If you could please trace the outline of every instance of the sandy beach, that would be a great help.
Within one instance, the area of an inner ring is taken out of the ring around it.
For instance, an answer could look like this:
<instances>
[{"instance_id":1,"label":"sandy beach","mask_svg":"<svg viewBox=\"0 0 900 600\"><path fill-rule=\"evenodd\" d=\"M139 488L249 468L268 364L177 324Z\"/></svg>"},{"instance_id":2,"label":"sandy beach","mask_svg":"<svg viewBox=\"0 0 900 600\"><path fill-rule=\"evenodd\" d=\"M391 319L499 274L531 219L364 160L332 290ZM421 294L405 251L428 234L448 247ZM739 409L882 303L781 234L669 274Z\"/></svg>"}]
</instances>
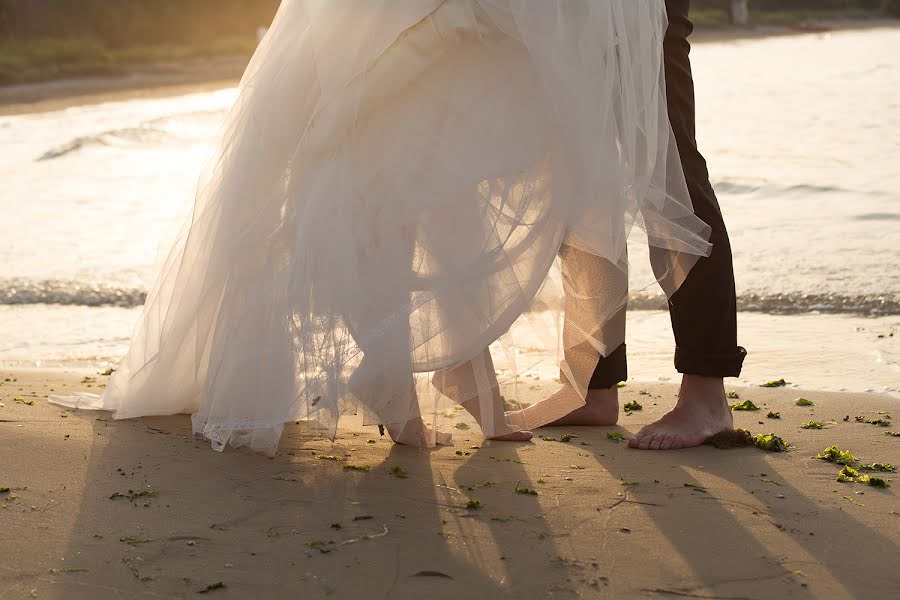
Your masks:
<instances>
[{"instance_id":1,"label":"sandy beach","mask_svg":"<svg viewBox=\"0 0 900 600\"><path fill-rule=\"evenodd\" d=\"M207 91L236 85L250 58L238 55L192 61L181 64L165 64L137 65L129 75L118 77L84 77L18 85L0 86L0 116L4 115L53 111L80 104L170 96ZM744 28L699 28L691 37L692 43L703 43L746 40L789 35L821 35L796 30L786 26L770 26ZM898 19L874 19L848 19L817 21L813 24L835 32L893 28L900 26Z\"/></svg>"},{"instance_id":2,"label":"sandy beach","mask_svg":"<svg viewBox=\"0 0 900 600\"><path fill-rule=\"evenodd\" d=\"M891 598L900 585L896 558L900 549L900 515L896 473L880 474L893 485L886 489L835 481L841 467L814 457L832 444L851 451L862 463L900 463L900 438L885 434L896 429L857 421L855 417L876 420L898 412L897 400L885 396L806 392L791 389L737 388L735 403L751 400L761 411L735 412L736 424L753 432L776 433L792 444L787 453L771 453L755 448L721 450L709 446L687 451L651 453L632 450L608 437L617 430L627 438L673 403L675 386L630 383L622 389L621 402L639 401L644 410L622 414L619 427L547 429L541 435L569 442L540 439L524 444L485 443L475 428L455 432L455 446L428 451L399 447L348 417L334 442L320 437L307 424L290 426L274 459L247 451L215 452L191 434L189 416L111 422L108 413L70 412L48 403L46 394L99 390L106 378L95 373L44 370L0 373L0 457L0 529L0 598L170 598L206 595L223 598L586 598ZM799 428L810 419L824 423L822 431ZM815 403L809 408L794 404L800 394ZM549 392L556 384L546 381L533 395Z\"/></svg>"}]
</instances>

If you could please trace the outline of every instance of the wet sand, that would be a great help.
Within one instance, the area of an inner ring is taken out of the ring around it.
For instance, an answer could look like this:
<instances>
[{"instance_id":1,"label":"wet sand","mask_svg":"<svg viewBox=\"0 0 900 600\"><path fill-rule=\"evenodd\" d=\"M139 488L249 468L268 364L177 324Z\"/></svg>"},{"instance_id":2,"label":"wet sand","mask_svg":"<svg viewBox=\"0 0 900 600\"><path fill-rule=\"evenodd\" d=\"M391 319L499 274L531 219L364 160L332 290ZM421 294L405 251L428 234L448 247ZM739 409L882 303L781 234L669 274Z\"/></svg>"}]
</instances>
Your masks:
<instances>
[{"instance_id":1,"label":"wet sand","mask_svg":"<svg viewBox=\"0 0 900 600\"><path fill-rule=\"evenodd\" d=\"M249 56L227 56L175 65L168 64L136 66L134 72L124 77L90 77L67 79L20 85L0 86L0 115L46 112L65 109L70 106L132 99L175 96L236 86L249 60ZM784 26L759 26L748 28L699 28L690 39L694 43L720 42L788 35L820 35L816 33L806 33ZM846 31L900 27L900 19L873 19L851 20L819 20L813 23L834 31Z\"/></svg>"},{"instance_id":2,"label":"wet sand","mask_svg":"<svg viewBox=\"0 0 900 600\"><path fill-rule=\"evenodd\" d=\"M622 402L638 401L644 409L621 417L619 427L546 429L544 436L577 435L567 443L539 439L525 444L484 443L476 427L455 433L455 446L429 451L396 446L351 418L344 420L337 440L323 440L307 425L290 425L274 459L245 450L216 453L191 434L189 416L111 422L108 413L72 412L47 403L45 394L98 390L106 378L96 374L53 371L0 372L0 488L10 488L0 495L0 598L187 598L205 590L209 597L226 598L516 598L891 598L900 585L897 563L900 540L899 476L886 473L893 486L885 490L835 480L840 467L813 458L832 443L851 451L865 463L900 463L900 438L884 435L900 429L900 421L889 427L857 422L854 417L886 418L881 412L900 413L897 399L870 394L805 393L792 389L737 388L738 401L751 400L763 410L735 413L737 426L756 432L775 432L793 444L788 453L770 453L754 448L721 450L710 447L675 452L641 453L607 438L615 430L628 437L674 403L675 386L629 383L622 391ZM548 381L519 400L530 401L557 385ZM799 425L812 419L825 423L824 430L802 430ZM815 402L811 408L794 405L799 394ZM766 419L768 411L780 411L781 419ZM534 490L538 495L516 493L516 487ZM480 501L480 509L465 508L470 500Z\"/></svg>"}]
</instances>

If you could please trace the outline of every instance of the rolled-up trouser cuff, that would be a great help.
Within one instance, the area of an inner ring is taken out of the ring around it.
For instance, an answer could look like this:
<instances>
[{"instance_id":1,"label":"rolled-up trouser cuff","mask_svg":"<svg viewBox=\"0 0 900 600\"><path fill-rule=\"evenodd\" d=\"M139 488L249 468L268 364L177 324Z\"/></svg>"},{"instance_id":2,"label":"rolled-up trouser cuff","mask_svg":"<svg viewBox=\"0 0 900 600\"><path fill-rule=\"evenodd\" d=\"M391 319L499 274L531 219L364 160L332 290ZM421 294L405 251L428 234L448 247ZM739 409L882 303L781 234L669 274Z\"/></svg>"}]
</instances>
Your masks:
<instances>
[{"instance_id":1,"label":"rolled-up trouser cuff","mask_svg":"<svg viewBox=\"0 0 900 600\"><path fill-rule=\"evenodd\" d=\"M601 357L599 362L589 383L589 389L607 389L616 386L619 382L626 381L628 377L627 364L627 351L626 344L623 343L607 357Z\"/></svg>"},{"instance_id":2,"label":"rolled-up trouser cuff","mask_svg":"<svg viewBox=\"0 0 900 600\"><path fill-rule=\"evenodd\" d=\"M743 363L747 353L746 348L738 347L735 353L708 353L691 351L678 347L675 353L675 367L679 373L714 377L739 377L741 372Z\"/></svg>"}]
</instances>

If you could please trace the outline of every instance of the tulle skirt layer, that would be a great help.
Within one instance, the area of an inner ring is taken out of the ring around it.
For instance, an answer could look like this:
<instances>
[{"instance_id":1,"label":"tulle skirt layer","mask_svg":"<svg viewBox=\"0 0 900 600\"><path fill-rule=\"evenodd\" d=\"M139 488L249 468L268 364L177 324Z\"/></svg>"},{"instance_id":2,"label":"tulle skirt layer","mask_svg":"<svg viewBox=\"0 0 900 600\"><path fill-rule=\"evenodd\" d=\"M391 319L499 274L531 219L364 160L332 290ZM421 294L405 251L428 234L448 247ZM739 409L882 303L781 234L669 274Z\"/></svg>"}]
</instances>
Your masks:
<instances>
[{"instance_id":1,"label":"tulle skirt layer","mask_svg":"<svg viewBox=\"0 0 900 600\"><path fill-rule=\"evenodd\" d=\"M436 424L447 402L477 403L486 435L539 422L507 423L496 409L495 365L487 349L494 344L512 377L533 366L522 360L522 347L539 343L561 362L563 375L583 396L597 360L624 342L623 312L628 295L626 242L635 224L645 234L660 284L671 295L698 257L709 252L707 227L693 214L666 110L661 47L667 23L663 0L286 0L246 73L214 161L201 180L192 215L171 251L148 298L130 348L102 397L59 400L73 406L114 410L116 418L192 412L195 430L221 450L228 443L274 452L285 422L310 419L332 434L341 413L362 410L368 423L398 425L420 416Z\"/></svg>"}]
</instances>

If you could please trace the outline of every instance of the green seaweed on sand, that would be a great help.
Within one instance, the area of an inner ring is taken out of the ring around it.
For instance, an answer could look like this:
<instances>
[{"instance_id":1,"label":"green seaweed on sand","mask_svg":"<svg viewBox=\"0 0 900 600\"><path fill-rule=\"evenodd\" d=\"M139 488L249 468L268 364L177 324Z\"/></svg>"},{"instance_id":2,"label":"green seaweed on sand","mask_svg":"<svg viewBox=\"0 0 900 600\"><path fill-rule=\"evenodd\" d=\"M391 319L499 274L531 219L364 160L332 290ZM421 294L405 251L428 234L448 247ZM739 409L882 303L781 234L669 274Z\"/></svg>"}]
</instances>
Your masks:
<instances>
[{"instance_id":1,"label":"green seaweed on sand","mask_svg":"<svg viewBox=\"0 0 900 600\"><path fill-rule=\"evenodd\" d=\"M347 464L343 465L343 469L349 471L360 471L367 472L372 468L368 465L359 465Z\"/></svg>"},{"instance_id":2,"label":"green seaweed on sand","mask_svg":"<svg viewBox=\"0 0 900 600\"><path fill-rule=\"evenodd\" d=\"M641 411L644 407L636 401L632 401L624 405L624 412Z\"/></svg>"},{"instance_id":3,"label":"green seaweed on sand","mask_svg":"<svg viewBox=\"0 0 900 600\"><path fill-rule=\"evenodd\" d=\"M640 483L636 481L632 481L622 480L621 483L622 486L635 486L639 484Z\"/></svg>"},{"instance_id":4,"label":"green seaweed on sand","mask_svg":"<svg viewBox=\"0 0 900 600\"><path fill-rule=\"evenodd\" d=\"M565 434L558 438L547 436L540 436L541 440L549 442L554 442L569 443L573 438L578 437L572 434Z\"/></svg>"},{"instance_id":5,"label":"green seaweed on sand","mask_svg":"<svg viewBox=\"0 0 900 600\"><path fill-rule=\"evenodd\" d=\"M532 489L525 487L519 485L518 481L514 489L515 493L522 495L530 495L534 496L538 495L538 492Z\"/></svg>"},{"instance_id":6,"label":"green seaweed on sand","mask_svg":"<svg viewBox=\"0 0 900 600\"><path fill-rule=\"evenodd\" d=\"M6 494L10 493L11 489L8 487L4 487L0 486L0 494Z\"/></svg>"},{"instance_id":7,"label":"green seaweed on sand","mask_svg":"<svg viewBox=\"0 0 900 600\"><path fill-rule=\"evenodd\" d=\"M624 382L618 382L617 384L617 388L622 388L626 387L626 383Z\"/></svg>"},{"instance_id":8,"label":"green seaweed on sand","mask_svg":"<svg viewBox=\"0 0 900 600\"><path fill-rule=\"evenodd\" d=\"M859 476L858 471L849 465L845 465L838 475L836 480L839 482L855 482Z\"/></svg>"},{"instance_id":9,"label":"green seaweed on sand","mask_svg":"<svg viewBox=\"0 0 900 600\"><path fill-rule=\"evenodd\" d=\"M403 479L404 478L408 478L408 471L401 466L395 466L390 470L390 474L395 477Z\"/></svg>"},{"instance_id":10,"label":"green seaweed on sand","mask_svg":"<svg viewBox=\"0 0 900 600\"><path fill-rule=\"evenodd\" d=\"M808 421L801 424L800 427L802 429L814 429L819 430L824 429L825 424L823 422L813 421Z\"/></svg>"},{"instance_id":11,"label":"green seaweed on sand","mask_svg":"<svg viewBox=\"0 0 900 600\"><path fill-rule=\"evenodd\" d=\"M627 439L622 432L618 431L612 432L607 433L608 440L618 443L625 441Z\"/></svg>"},{"instance_id":12,"label":"green seaweed on sand","mask_svg":"<svg viewBox=\"0 0 900 600\"><path fill-rule=\"evenodd\" d=\"M121 537L119 541L125 543L129 545L135 545L149 543L153 541L151 539L141 538L130 536L125 537Z\"/></svg>"},{"instance_id":13,"label":"green seaweed on sand","mask_svg":"<svg viewBox=\"0 0 900 600\"><path fill-rule=\"evenodd\" d=\"M841 450L835 444L816 456L817 459L842 465L852 465L859 461L849 450Z\"/></svg>"},{"instance_id":14,"label":"green seaweed on sand","mask_svg":"<svg viewBox=\"0 0 900 600\"><path fill-rule=\"evenodd\" d=\"M705 492L707 492L707 488L701 485L697 484L687 483L682 484L685 488L689 488L695 490Z\"/></svg>"},{"instance_id":15,"label":"green seaweed on sand","mask_svg":"<svg viewBox=\"0 0 900 600\"><path fill-rule=\"evenodd\" d=\"M887 419L883 418L879 418L877 419L873 418L865 419L865 423L879 426L883 427L887 427L891 426L891 421Z\"/></svg>"},{"instance_id":16,"label":"green seaweed on sand","mask_svg":"<svg viewBox=\"0 0 900 600\"><path fill-rule=\"evenodd\" d=\"M768 420L769 419L781 419L781 417L780 412L774 412L770 411L767 415Z\"/></svg>"},{"instance_id":17,"label":"green seaweed on sand","mask_svg":"<svg viewBox=\"0 0 900 600\"><path fill-rule=\"evenodd\" d=\"M195 593L199 594L206 594L216 590L223 589L227 586L221 581L220 582L216 582L208 585Z\"/></svg>"},{"instance_id":18,"label":"green seaweed on sand","mask_svg":"<svg viewBox=\"0 0 900 600\"><path fill-rule=\"evenodd\" d=\"M731 411L757 411L761 409L753 403L753 402L749 400L745 400L745 401L737 404L731 405Z\"/></svg>"},{"instance_id":19,"label":"green seaweed on sand","mask_svg":"<svg viewBox=\"0 0 900 600\"><path fill-rule=\"evenodd\" d=\"M51 568L47 570L49 574L71 573L88 572L90 571L85 568Z\"/></svg>"},{"instance_id":20,"label":"green seaweed on sand","mask_svg":"<svg viewBox=\"0 0 900 600\"><path fill-rule=\"evenodd\" d=\"M789 449L790 445L787 441L771 432L770 434L758 434L753 437L753 443L756 447L769 452L785 452Z\"/></svg>"},{"instance_id":21,"label":"green seaweed on sand","mask_svg":"<svg viewBox=\"0 0 900 600\"><path fill-rule=\"evenodd\" d=\"M795 405L798 406L805 407L814 406L813 402L803 397L800 397L802 398L798 398L795 402Z\"/></svg>"},{"instance_id":22,"label":"green seaweed on sand","mask_svg":"<svg viewBox=\"0 0 900 600\"><path fill-rule=\"evenodd\" d=\"M740 398L739 393L733 390L731 390L726 393L726 398L729 399L738 399Z\"/></svg>"},{"instance_id":23,"label":"green seaweed on sand","mask_svg":"<svg viewBox=\"0 0 900 600\"><path fill-rule=\"evenodd\" d=\"M15 403L30 406L34 406L36 402L32 399L26 400L25 398L21 397L15 397L14 400Z\"/></svg>"},{"instance_id":24,"label":"green seaweed on sand","mask_svg":"<svg viewBox=\"0 0 900 600\"><path fill-rule=\"evenodd\" d=\"M784 387L788 384L782 377L781 379L769 381L765 383L760 385L760 387L767 388L777 388Z\"/></svg>"},{"instance_id":25,"label":"green seaweed on sand","mask_svg":"<svg viewBox=\"0 0 900 600\"><path fill-rule=\"evenodd\" d=\"M99 374L102 376L110 377L116 370L115 368L108 368L106 369Z\"/></svg>"},{"instance_id":26,"label":"green seaweed on sand","mask_svg":"<svg viewBox=\"0 0 900 600\"><path fill-rule=\"evenodd\" d=\"M124 498L132 502L142 498L152 498L158 496L158 492L153 490L144 490L140 491L128 490L129 491L125 494L117 492L113 493L109 498L111 500L118 498Z\"/></svg>"},{"instance_id":27,"label":"green seaweed on sand","mask_svg":"<svg viewBox=\"0 0 900 600\"><path fill-rule=\"evenodd\" d=\"M336 522L330 524L330 528L337 530L343 529L342 528L342 524L338 522Z\"/></svg>"},{"instance_id":28,"label":"green seaweed on sand","mask_svg":"<svg viewBox=\"0 0 900 600\"><path fill-rule=\"evenodd\" d=\"M469 500L466 504L466 509L471 510L480 510L482 507L480 500L476 500L472 499L474 500Z\"/></svg>"},{"instance_id":29,"label":"green seaweed on sand","mask_svg":"<svg viewBox=\"0 0 900 600\"><path fill-rule=\"evenodd\" d=\"M469 425L463 422L459 422L454 425L454 429L455 428L462 431L468 430L470 429Z\"/></svg>"},{"instance_id":30,"label":"green seaweed on sand","mask_svg":"<svg viewBox=\"0 0 900 600\"><path fill-rule=\"evenodd\" d=\"M891 464L887 463L874 463L867 465L860 465L858 468L859 471L884 472L896 472L897 470L895 466Z\"/></svg>"},{"instance_id":31,"label":"green seaweed on sand","mask_svg":"<svg viewBox=\"0 0 900 600\"><path fill-rule=\"evenodd\" d=\"M385 436L385 428L383 424L379 424L378 427L379 433L381 437Z\"/></svg>"},{"instance_id":32,"label":"green seaweed on sand","mask_svg":"<svg viewBox=\"0 0 900 600\"><path fill-rule=\"evenodd\" d=\"M470 452L466 452L461 450L458 450L454 453L458 456L468 456L472 454Z\"/></svg>"},{"instance_id":33,"label":"green seaweed on sand","mask_svg":"<svg viewBox=\"0 0 900 600\"><path fill-rule=\"evenodd\" d=\"M867 475L861 475L855 480L859 483L863 483L872 487L881 488L885 488L890 487L889 483L885 480L881 478Z\"/></svg>"},{"instance_id":34,"label":"green seaweed on sand","mask_svg":"<svg viewBox=\"0 0 900 600\"><path fill-rule=\"evenodd\" d=\"M317 455L315 458L318 460L322 460L339 462L345 460L341 457L330 455Z\"/></svg>"},{"instance_id":35,"label":"green seaweed on sand","mask_svg":"<svg viewBox=\"0 0 900 600\"><path fill-rule=\"evenodd\" d=\"M893 431L888 431L883 433L885 436L896 437L900 437L900 431L895 432Z\"/></svg>"}]
</instances>

